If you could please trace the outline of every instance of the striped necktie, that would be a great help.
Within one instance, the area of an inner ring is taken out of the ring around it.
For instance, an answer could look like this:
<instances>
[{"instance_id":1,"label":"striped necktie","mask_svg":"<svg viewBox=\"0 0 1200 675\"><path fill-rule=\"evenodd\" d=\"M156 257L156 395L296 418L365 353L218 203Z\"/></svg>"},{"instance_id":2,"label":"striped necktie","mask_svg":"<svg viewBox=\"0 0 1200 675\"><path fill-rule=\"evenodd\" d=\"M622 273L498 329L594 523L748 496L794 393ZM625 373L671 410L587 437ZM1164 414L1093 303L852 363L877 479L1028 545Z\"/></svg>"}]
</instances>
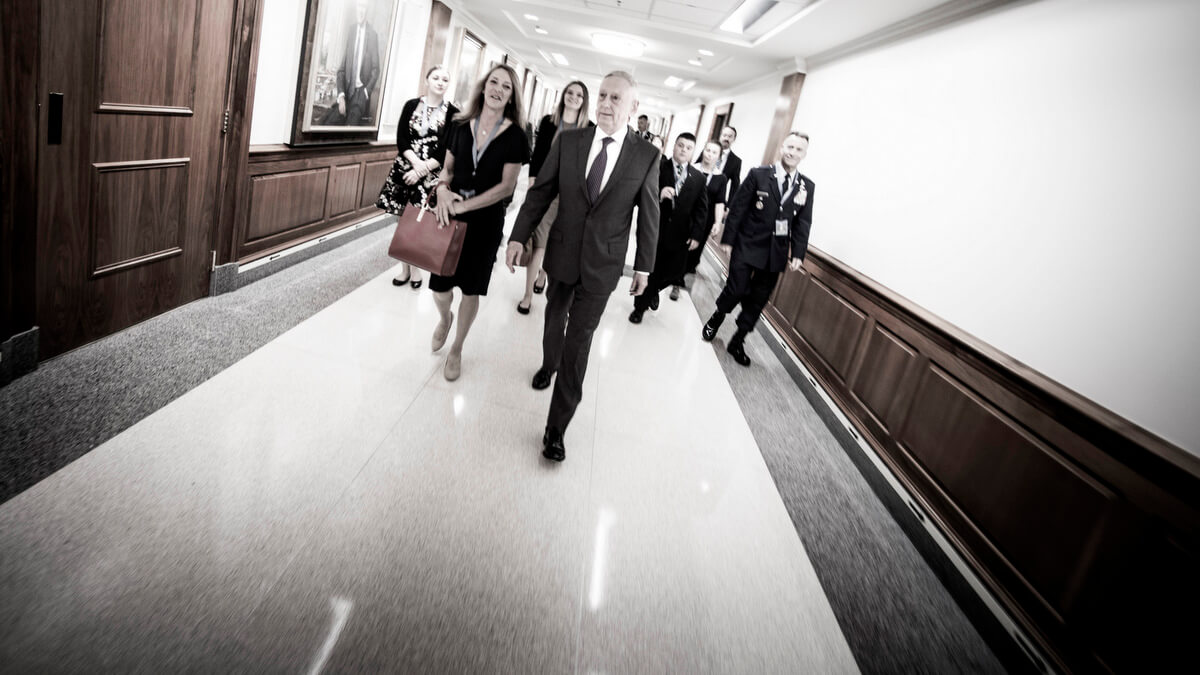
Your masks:
<instances>
[{"instance_id":1,"label":"striped necktie","mask_svg":"<svg viewBox=\"0 0 1200 675\"><path fill-rule=\"evenodd\" d=\"M606 137L602 139L602 146L600 151L594 160L586 177L586 184L588 191L589 201L593 204L597 200L600 192L607 161L607 146L615 140L611 137Z\"/></svg>"}]
</instances>

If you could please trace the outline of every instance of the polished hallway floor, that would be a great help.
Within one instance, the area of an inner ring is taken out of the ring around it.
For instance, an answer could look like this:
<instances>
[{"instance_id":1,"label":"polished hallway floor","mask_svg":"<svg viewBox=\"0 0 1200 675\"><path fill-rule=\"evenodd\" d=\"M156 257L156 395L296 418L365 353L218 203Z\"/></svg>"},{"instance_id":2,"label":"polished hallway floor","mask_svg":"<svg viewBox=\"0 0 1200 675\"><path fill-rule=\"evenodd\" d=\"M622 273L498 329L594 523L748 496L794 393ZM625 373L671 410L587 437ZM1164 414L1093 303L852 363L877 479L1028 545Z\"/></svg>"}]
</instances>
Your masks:
<instances>
[{"instance_id":1,"label":"polished hallway floor","mask_svg":"<svg viewBox=\"0 0 1200 675\"><path fill-rule=\"evenodd\" d=\"M635 326L626 322L630 301L622 288L614 294L595 340L583 404L566 436L568 461L558 466L541 459L538 446L550 394L528 387L540 356L540 317L513 311L521 279L499 268L466 347L461 380L446 383L428 341L437 317L429 292L394 288L386 272L0 507L0 590L6 610L0 620L0 660L20 671L137 670L503 672L856 672L853 659L712 347L696 339L701 324L686 295Z\"/></svg>"}]
</instances>

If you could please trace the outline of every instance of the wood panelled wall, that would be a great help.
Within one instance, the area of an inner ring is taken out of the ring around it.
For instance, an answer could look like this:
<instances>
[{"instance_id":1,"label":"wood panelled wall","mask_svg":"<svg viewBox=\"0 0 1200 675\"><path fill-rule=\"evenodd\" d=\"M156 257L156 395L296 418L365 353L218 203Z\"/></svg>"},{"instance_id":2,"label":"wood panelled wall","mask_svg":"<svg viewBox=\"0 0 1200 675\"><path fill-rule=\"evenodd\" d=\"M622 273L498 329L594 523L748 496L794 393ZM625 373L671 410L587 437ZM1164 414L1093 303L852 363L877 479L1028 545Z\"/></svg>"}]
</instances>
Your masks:
<instances>
[{"instance_id":1,"label":"wood panelled wall","mask_svg":"<svg viewBox=\"0 0 1200 675\"><path fill-rule=\"evenodd\" d=\"M927 313L819 251L811 248L803 271L785 274L764 314L837 401L865 437L1006 606L1066 671L1172 672L1190 660L1191 643L1200 632L1200 460L1138 428Z\"/></svg>"},{"instance_id":2,"label":"wood panelled wall","mask_svg":"<svg viewBox=\"0 0 1200 675\"><path fill-rule=\"evenodd\" d=\"M374 204L397 152L393 144L378 143L336 148L300 148L272 147L251 150L237 218L234 259L244 263L293 245L322 235L356 221L381 213Z\"/></svg>"}]
</instances>

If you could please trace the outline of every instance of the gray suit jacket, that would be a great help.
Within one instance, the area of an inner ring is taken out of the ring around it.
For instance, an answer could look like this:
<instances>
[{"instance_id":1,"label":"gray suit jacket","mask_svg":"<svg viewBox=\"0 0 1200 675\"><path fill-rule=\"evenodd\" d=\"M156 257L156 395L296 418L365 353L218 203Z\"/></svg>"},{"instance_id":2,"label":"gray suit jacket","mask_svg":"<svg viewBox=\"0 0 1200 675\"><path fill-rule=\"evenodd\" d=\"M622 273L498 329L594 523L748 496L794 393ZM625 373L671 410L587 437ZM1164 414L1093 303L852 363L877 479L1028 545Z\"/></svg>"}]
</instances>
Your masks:
<instances>
[{"instance_id":1,"label":"gray suit jacket","mask_svg":"<svg viewBox=\"0 0 1200 675\"><path fill-rule=\"evenodd\" d=\"M590 293L612 293L622 275L635 205L638 210L637 241L635 269L649 272L654 269L659 223L659 150L631 130L627 131L616 166L594 204L589 203L586 184L587 157L598 126L589 129L566 130L556 135L534 185L527 193L509 240L525 244L555 198L559 198L558 212L550 230L543 267L554 280L570 284L580 282Z\"/></svg>"}]
</instances>

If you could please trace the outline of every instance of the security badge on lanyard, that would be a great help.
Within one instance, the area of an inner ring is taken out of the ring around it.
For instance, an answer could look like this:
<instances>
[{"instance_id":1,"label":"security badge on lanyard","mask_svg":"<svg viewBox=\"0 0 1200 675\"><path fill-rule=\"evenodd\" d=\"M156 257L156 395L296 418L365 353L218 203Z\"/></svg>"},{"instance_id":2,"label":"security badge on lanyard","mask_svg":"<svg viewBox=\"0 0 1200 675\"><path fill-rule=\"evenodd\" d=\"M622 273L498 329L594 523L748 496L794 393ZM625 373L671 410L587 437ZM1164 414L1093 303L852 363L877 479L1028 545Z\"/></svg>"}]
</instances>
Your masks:
<instances>
[{"instance_id":1,"label":"security badge on lanyard","mask_svg":"<svg viewBox=\"0 0 1200 675\"><path fill-rule=\"evenodd\" d=\"M789 224L790 216L795 214L795 208L798 203L802 203L803 184L797 175L795 183L790 190L786 191L781 197L779 209L779 214L787 213L787 217L777 218L775 222L774 236L789 236ZM791 200L792 204L790 209L785 209L791 195L794 195ZM806 199L806 194L804 194L803 199Z\"/></svg>"}]
</instances>

